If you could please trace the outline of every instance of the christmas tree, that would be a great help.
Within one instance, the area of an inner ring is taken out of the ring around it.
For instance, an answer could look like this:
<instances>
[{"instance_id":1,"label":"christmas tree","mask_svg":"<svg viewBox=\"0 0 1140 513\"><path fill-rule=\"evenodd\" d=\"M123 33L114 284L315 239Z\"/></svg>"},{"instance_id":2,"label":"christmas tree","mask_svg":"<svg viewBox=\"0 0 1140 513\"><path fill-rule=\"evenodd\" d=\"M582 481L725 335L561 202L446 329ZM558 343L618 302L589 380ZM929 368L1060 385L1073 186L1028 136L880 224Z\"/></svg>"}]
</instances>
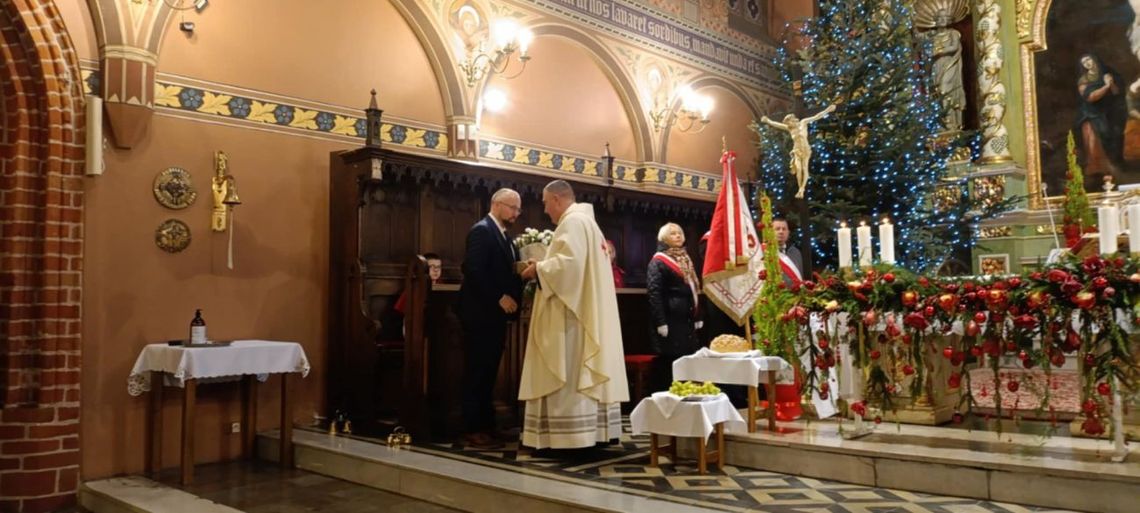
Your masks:
<instances>
[{"instance_id":1,"label":"christmas tree","mask_svg":"<svg viewBox=\"0 0 1140 513\"><path fill-rule=\"evenodd\" d=\"M814 259L828 266L836 263L835 229L841 221L875 223L888 216L896 227L896 261L915 271L934 270L955 250L971 247L974 237L973 227L980 218L997 212L972 205L963 180L946 182L950 157L973 140L975 135L963 132L943 133L941 100L927 72L929 44L915 34L911 20L912 0L820 0L820 15L807 23L801 31L808 44L793 55L784 43L777 53L776 64L786 82L801 81L802 100L809 114L834 104L837 111L809 126L812 155L806 198L811 216ZM772 196L780 212L794 212L792 200L796 188L789 170L789 140L783 131L760 123L753 128L760 134L762 158L760 187ZM952 199L940 209L934 207L932 199L938 187L956 186Z\"/></svg>"},{"instance_id":2,"label":"christmas tree","mask_svg":"<svg viewBox=\"0 0 1140 513\"><path fill-rule=\"evenodd\" d=\"M1084 173L1077 161L1074 136L1071 131L1068 135L1067 146L1068 169L1066 173L1065 198L1063 209L1063 231L1067 247L1071 248L1077 244L1082 234L1089 230L1096 224L1087 197L1083 180Z\"/></svg>"}]
</instances>

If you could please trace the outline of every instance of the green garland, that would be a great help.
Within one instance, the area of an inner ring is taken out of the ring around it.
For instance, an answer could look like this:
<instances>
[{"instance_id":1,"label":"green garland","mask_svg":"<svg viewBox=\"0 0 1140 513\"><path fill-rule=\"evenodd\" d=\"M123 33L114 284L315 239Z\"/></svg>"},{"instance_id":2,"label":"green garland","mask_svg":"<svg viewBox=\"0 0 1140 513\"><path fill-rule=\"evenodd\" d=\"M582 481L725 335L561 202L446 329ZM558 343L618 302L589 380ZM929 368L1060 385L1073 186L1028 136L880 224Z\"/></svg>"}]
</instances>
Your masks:
<instances>
[{"instance_id":1,"label":"green garland","mask_svg":"<svg viewBox=\"0 0 1140 513\"><path fill-rule=\"evenodd\" d=\"M1016 391L1027 382L1000 379L998 363L1002 355L1017 355L1025 368L1042 368L1049 381L1053 368L1064 364L1068 358L1078 358L1081 367L1083 430L1092 435L1105 433L1114 385L1127 397L1140 392L1140 371L1121 321L1140 327L1140 260L1119 255L1067 258L1040 271L1000 277L933 278L889 266L816 275L796 290L767 286L754 315L760 335L760 347L797 365L795 339L808 344L812 366L804 371L804 391L818 388L839 358L833 353L841 341L851 344L855 367L867 377L865 396L883 411L894 411L905 397L912 401L933 395L934 387L964 390L954 420L974 409L966 363L984 355L988 357L995 384L995 403L1001 418L1001 390ZM825 320L842 312L848 315L847 327L813 334L807 321L813 314ZM953 371L944 384L925 379L930 358L947 358ZM1055 420L1047 385L1045 394L1039 409ZM899 375L915 377L909 392L899 388ZM963 337L944 336L959 322ZM1128 319L1117 318L1124 311ZM771 263L765 262L771 276Z\"/></svg>"}]
</instances>

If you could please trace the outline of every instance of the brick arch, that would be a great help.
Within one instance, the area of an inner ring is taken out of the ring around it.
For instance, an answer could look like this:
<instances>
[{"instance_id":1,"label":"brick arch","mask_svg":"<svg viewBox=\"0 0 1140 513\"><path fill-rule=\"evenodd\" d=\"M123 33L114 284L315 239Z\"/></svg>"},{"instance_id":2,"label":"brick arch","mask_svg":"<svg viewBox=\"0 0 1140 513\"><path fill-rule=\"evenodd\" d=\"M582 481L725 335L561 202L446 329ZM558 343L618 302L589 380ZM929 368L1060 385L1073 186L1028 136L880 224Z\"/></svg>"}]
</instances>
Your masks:
<instances>
[{"instance_id":1,"label":"brick arch","mask_svg":"<svg viewBox=\"0 0 1140 513\"><path fill-rule=\"evenodd\" d=\"M79 380L83 215L83 142L85 126L78 58L53 0L10 0L0 3L0 92L4 96L0 116L0 260L0 443L0 511L44 512L74 503L79 474Z\"/></svg>"}]
</instances>

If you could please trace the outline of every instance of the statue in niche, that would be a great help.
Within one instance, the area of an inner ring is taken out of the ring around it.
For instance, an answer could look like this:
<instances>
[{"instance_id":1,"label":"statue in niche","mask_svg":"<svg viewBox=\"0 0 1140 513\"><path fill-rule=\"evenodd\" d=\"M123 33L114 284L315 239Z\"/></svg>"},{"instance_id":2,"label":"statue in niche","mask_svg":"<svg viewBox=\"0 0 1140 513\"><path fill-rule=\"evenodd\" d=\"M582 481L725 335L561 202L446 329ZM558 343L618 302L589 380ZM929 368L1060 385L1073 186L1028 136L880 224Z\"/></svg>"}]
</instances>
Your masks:
<instances>
[{"instance_id":1,"label":"statue in niche","mask_svg":"<svg viewBox=\"0 0 1140 513\"><path fill-rule=\"evenodd\" d=\"M951 26L968 15L968 4L963 0L920 0L916 8L915 27L929 29L919 35L920 39L930 42L931 72L934 84L940 94L943 111L942 122L944 129L948 131L955 131L963 129L963 115L966 104L966 96L963 80L963 74L961 34Z\"/></svg>"}]
</instances>

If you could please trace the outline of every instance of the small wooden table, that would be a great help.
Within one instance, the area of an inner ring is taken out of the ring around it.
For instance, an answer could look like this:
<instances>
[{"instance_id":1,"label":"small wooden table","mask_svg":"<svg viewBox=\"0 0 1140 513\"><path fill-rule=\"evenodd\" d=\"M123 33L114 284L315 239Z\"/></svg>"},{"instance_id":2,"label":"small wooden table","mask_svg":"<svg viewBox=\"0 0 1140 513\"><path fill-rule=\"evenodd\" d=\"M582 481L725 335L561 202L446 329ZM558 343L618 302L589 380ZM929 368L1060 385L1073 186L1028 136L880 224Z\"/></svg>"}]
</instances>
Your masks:
<instances>
[{"instance_id":1,"label":"small wooden table","mask_svg":"<svg viewBox=\"0 0 1140 513\"><path fill-rule=\"evenodd\" d=\"M251 341L234 341L226 347L169 346L165 344L153 344L146 346L140 354L129 379L129 392L134 396L150 390L147 411L149 416L146 472L155 475L162 469L163 414L164 384L167 375L182 384L182 412L180 454L181 484L192 484L194 476L194 432L197 387L203 379L240 377L242 401L242 455L246 458L253 458L256 432L257 390L257 375L281 374L281 390L279 458L283 467L292 467L292 404L289 375L295 371L307 376L309 364L301 345L291 342Z\"/></svg>"},{"instance_id":2,"label":"small wooden table","mask_svg":"<svg viewBox=\"0 0 1140 513\"><path fill-rule=\"evenodd\" d=\"M704 437L697 436L698 442L698 472L703 475L707 473L707 463L716 463L719 470L724 471L724 422L717 422L715 426L715 439L714 450L708 451L708 445ZM678 436L662 435L650 433L651 450L650 457L650 467L657 467L659 463L659 452L664 451L670 458L675 465L678 460L676 446ZM671 437L670 444L660 445L660 438Z\"/></svg>"},{"instance_id":3,"label":"small wooden table","mask_svg":"<svg viewBox=\"0 0 1140 513\"><path fill-rule=\"evenodd\" d=\"M698 401L683 401L678 397L667 392L660 392L642 400L630 415L631 428L634 434L649 433L651 442L650 465L657 467L660 453L665 451L676 464L676 439L680 437L698 438L698 472L706 474L708 463L713 462L722 470L725 462L725 450L724 435L727 422L738 426L745 421L724 394ZM709 452L708 439L714 434L716 438L713 444L714 451ZM673 437L670 444L662 444L661 437Z\"/></svg>"},{"instance_id":4,"label":"small wooden table","mask_svg":"<svg viewBox=\"0 0 1140 513\"><path fill-rule=\"evenodd\" d=\"M679 358L672 363L673 376L675 380L687 380L701 382L708 381L719 384L743 385L748 387L747 422L747 432L756 432L758 420L766 417L768 431L776 431L775 386L779 371L790 370L791 366L783 358L766 356L726 357L714 355L706 347L694 354ZM760 385L765 386L768 399L766 408L760 407L758 389Z\"/></svg>"},{"instance_id":5,"label":"small wooden table","mask_svg":"<svg viewBox=\"0 0 1140 513\"><path fill-rule=\"evenodd\" d=\"M762 418L767 418L767 427L768 431L772 432L776 431L775 384L777 380L777 371L766 371L766 379L763 384L766 390L767 406L763 407L759 404L758 385L748 385L747 410L747 428L748 432L755 432L757 423Z\"/></svg>"}]
</instances>

